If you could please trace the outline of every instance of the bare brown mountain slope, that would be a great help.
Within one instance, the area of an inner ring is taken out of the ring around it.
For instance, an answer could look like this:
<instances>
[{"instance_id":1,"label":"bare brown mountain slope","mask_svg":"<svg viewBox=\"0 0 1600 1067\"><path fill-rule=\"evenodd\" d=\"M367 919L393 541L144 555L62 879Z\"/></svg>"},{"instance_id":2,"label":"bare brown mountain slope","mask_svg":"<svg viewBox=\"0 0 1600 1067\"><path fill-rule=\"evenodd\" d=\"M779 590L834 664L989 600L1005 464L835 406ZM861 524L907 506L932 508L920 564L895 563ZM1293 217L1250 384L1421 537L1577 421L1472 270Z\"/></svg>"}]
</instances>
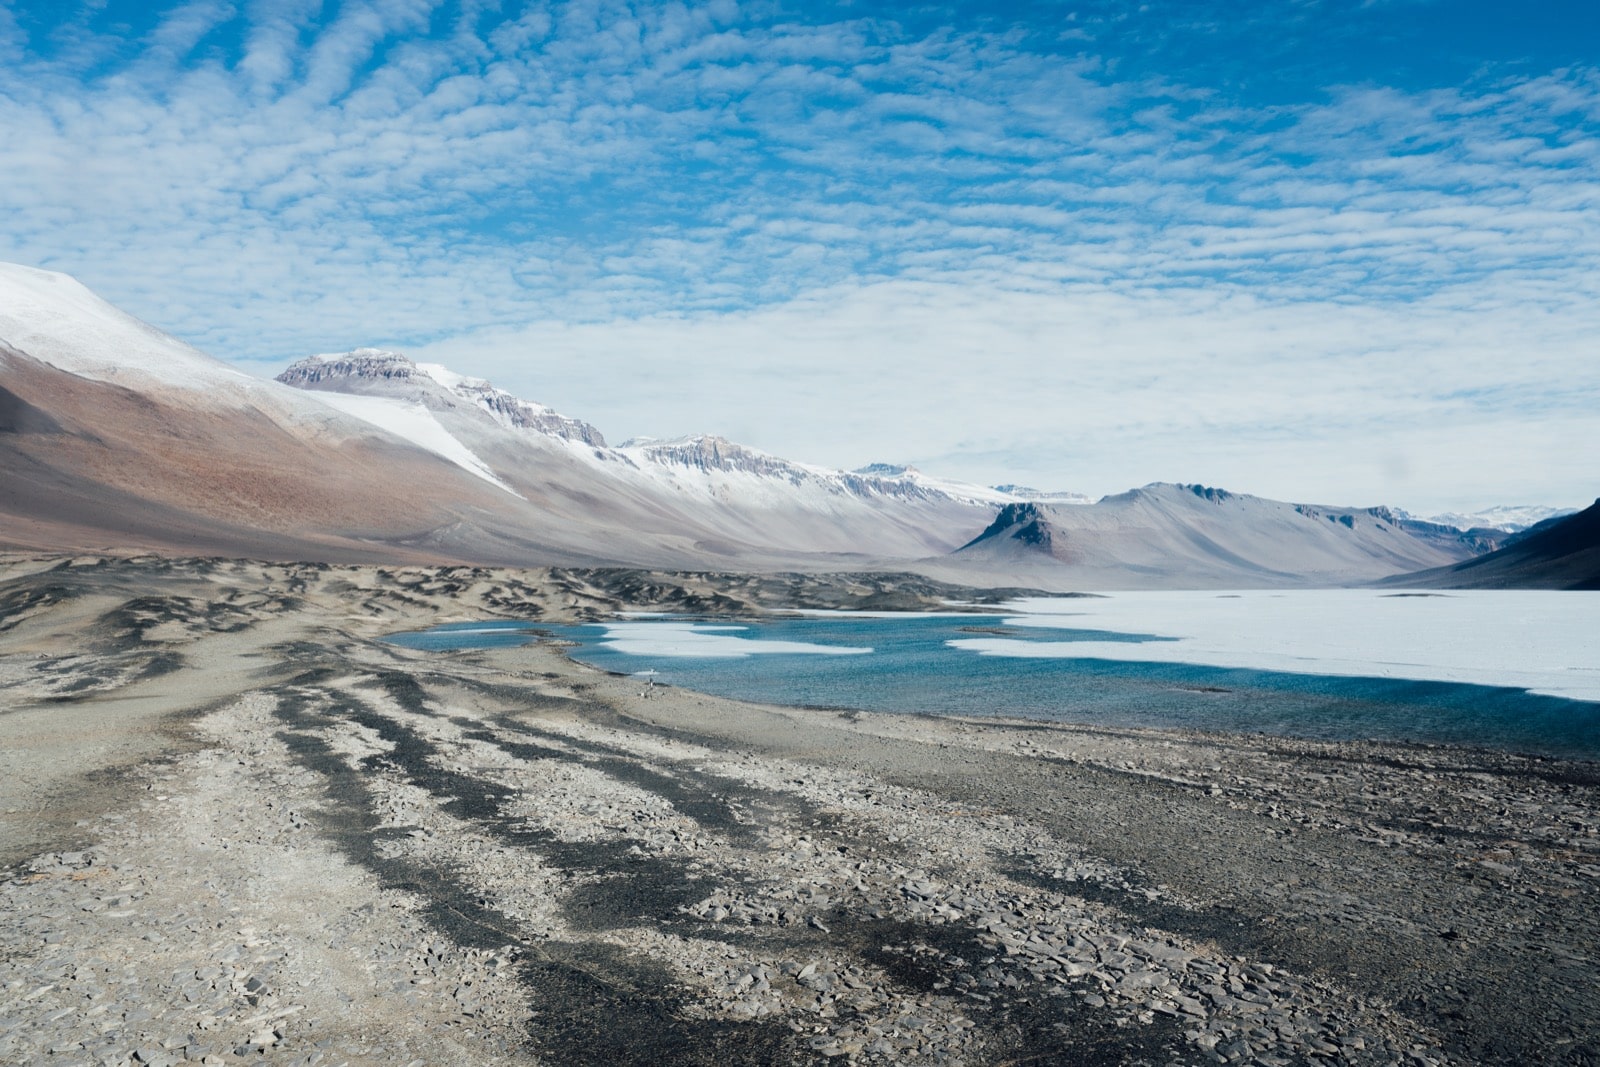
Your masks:
<instances>
[{"instance_id":1,"label":"bare brown mountain slope","mask_svg":"<svg viewBox=\"0 0 1600 1067\"><path fill-rule=\"evenodd\" d=\"M0 347L0 544L46 550L129 550L234 555L273 560L465 562L505 565L718 565L732 569L821 568L895 560L937 552L940 533L919 523L958 522L981 529L987 510L894 502L881 510L853 501L843 518L808 509L755 506L662 491L597 474L559 449L511 440L477 440L478 450L501 479L498 485L437 454L277 383L259 382L262 395L221 403L209 393L96 380L59 369L10 348ZM960 528L944 536L952 546L964 533Z\"/></svg>"},{"instance_id":2,"label":"bare brown mountain slope","mask_svg":"<svg viewBox=\"0 0 1600 1067\"><path fill-rule=\"evenodd\" d=\"M256 408L223 410L67 373L10 349L0 349L0 374L7 412L0 420L0 538L13 545L52 549L110 547L249 554L266 558L447 560L450 552L409 546L460 520L462 512L493 506L493 487L478 484L432 454L372 438L304 437ZM458 509L441 506L440 499L459 500Z\"/></svg>"},{"instance_id":3,"label":"bare brown mountain slope","mask_svg":"<svg viewBox=\"0 0 1600 1067\"><path fill-rule=\"evenodd\" d=\"M465 562L514 565L611 564L760 570L871 565L949 551L988 523L994 504L944 496L864 498L822 478L808 497L785 477L743 478L739 472L653 466L615 449L599 455L599 436L551 434L571 421L455 375L459 391L436 388L422 396L343 396L254 378L127 315L64 275L0 263L0 543L56 550L140 549L244 555L268 559Z\"/></svg>"}]
</instances>

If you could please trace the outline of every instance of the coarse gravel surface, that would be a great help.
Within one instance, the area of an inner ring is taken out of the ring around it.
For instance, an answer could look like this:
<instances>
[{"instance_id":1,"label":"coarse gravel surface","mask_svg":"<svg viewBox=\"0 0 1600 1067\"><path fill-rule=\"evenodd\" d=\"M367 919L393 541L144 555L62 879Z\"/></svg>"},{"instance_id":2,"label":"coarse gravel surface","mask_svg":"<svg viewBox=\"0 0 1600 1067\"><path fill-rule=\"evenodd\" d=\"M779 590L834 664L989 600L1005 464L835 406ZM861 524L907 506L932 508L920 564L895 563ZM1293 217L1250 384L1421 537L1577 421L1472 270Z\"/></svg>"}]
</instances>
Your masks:
<instances>
[{"instance_id":1,"label":"coarse gravel surface","mask_svg":"<svg viewBox=\"0 0 1600 1067\"><path fill-rule=\"evenodd\" d=\"M704 575L14 557L0 562L0 1063L25 1064L801 1064L1600 1064L1595 952L1600 943L1600 769L1592 764L1464 750L752 706L604 674L571 662L550 644L456 653L409 652L376 639L395 630L496 616L560 622L634 608L745 613L789 607L933 607L954 591L913 577Z\"/></svg>"}]
</instances>

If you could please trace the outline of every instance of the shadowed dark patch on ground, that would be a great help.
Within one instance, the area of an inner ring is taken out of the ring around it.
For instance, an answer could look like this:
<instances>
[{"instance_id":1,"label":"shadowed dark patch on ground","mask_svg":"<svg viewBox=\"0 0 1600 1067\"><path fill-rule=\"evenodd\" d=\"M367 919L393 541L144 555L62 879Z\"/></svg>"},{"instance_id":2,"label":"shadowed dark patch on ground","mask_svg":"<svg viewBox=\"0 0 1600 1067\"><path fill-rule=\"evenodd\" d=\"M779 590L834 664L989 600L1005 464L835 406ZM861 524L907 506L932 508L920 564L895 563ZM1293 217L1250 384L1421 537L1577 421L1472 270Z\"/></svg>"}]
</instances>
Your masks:
<instances>
[{"instance_id":1,"label":"shadowed dark patch on ground","mask_svg":"<svg viewBox=\"0 0 1600 1067\"><path fill-rule=\"evenodd\" d=\"M1149 899L1141 885L1131 883L1126 887L1099 881L1061 878L1031 863L1024 855L998 865L997 870L1019 883L1110 906L1132 924L1152 931L1180 936L1194 942L1215 944L1224 955L1241 956L1295 972L1318 971L1331 976L1372 968L1376 962L1359 954L1348 941L1314 937L1309 930L1296 930L1296 922L1224 905L1190 908L1162 899Z\"/></svg>"},{"instance_id":2,"label":"shadowed dark patch on ground","mask_svg":"<svg viewBox=\"0 0 1600 1067\"><path fill-rule=\"evenodd\" d=\"M552 739L583 754L582 764L617 780L665 798L681 814L743 845L760 843L761 829L776 822L805 822L822 818L821 809L800 797L751 787L732 779L698 771L675 761L669 773L653 769L620 748L564 735L552 735L524 722L507 718L496 725L523 736ZM575 759L570 751L563 753L534 743L513 741L481 729L471 735L522 759L552 758Z\"/></svg>"},{"instance_id":3,"label":"shadowed dark patch on ground","mask_svg":"<svg viewBox=\"0 0 1600 1067\"><path fill-rule=\"evenodd\" d=\"M1016 968L1007 968L994 947L984 944L974 929L964 924L925 924L886 920L852 922L842 915L829 919L835 940L853 945L862 958L879 967L903 987L956 996L954 984L959 974L980 975L995 965L1020 978L1021 985L985 1002L973 996L959 995L960 1009L973 1019L987 1038L985 1062L1093 1067L1168 1063L1188 1049L1179 1021L1158 1016L1153 1023L1119 1025L1113 1014L1086 1004L1077 993L1092 987L1037 981ZM992 995L996 991L979 986L980 995Z\"/></svg>"},{"instance_id":4,"label":"shadowed dark patch on ground","mask_svg":"<svg viewBox=\"0 0 1600 1067\"><path fill-rule=\"evenodd\" d=\"M525 978L545 996L555 989L559 996L544 1006L534 1028L540 1049L561 1052L563 1063L685 1063L744 1062L796 1062L807 1057L788 1030L767 1024L689 1022L692 1036L671 1025L678 1001L665 994L672 981L654 965L610 950L597 959L592 945L540 945L541 958L524 963ZM637 853L629 842L563 842L502 812L506 790L495 783L440 769L432 758L437 749L410 729L371 710L349 703L335 713L371 729L394 749L364 761L371 770L394 769L441 800L445 809L506 844L536 852L542 864L577 875L562 902L563 914L578 929L608 929L640 922L705 929L734 943L757 935L716 929L678 913L681 906L703 898L712 885L680 863ZM1033 982L989 1003L963 997L963 1008L985 1035L986 1047L1009 1062L1115 1065L1162 1062L1155 1054L1171 1047L1176 1030L1164 1021L1128 1030L1071 996L1051 995L1044 983ZM931 926L887 920L856 921L839 909L828 917L829 934L800 924L762 931L759 941L795 949L845 948L884 968L896 982L918 992L938 992L954 978L947 956L975 962L992 954L969 928ZM537 743L539 730L517 723L527 741L511 741L485 729L465 732L522 760L557 760L587 766L672 800L679 809L722 831L754 832L736 820L728 797L753 807L788 806L820 825L825 814L787 794L777 796L711 776L666 775L614 754L608 746L559 737L562 748ZM486 924L497 944L504 940L505 919L496 915L492 924L468 913L488 910L469 900L466 904L439 902L429 910L434 923L460 940ZM426 713L426 691L412 679L384 678L384 693ZM610 1042L591 1033L596 1018L625 1011L648 1032L616 1029ZM428 899L463 890L434 877L432 884L413 875L404 885ZM909 944L939 947L924 959L898 950ZM767 1035L759 1058L750 1038L751 1029Z\"/></svg>"},{"instance_id":5,"label":"shadowed dark patch on ground","mask_svg":"<svg viewBox=\"0 0 1600 1067\"><path fill-rule=\"evenodd\" d=\"M410 731L352 704L317 706L305 694L281 693L277 715L287 726L282 736L299 763L322 776L330 806L317 816L330 839L353 860L378 874L389 888L403 888L428 901L423 911L430 924L464 948L492 948L519 943L524 954L517 978L532 993L537 1009L530 1028L530 1048L561 1064L622 1064L761 1065L812 1060L795 1045L793 1033L772 1024L712 1022L685 1017L671 976L658 964L599 943L523 942L514 922L485 904L447 873L411 861L378 855L374 844L405 832L378 828L371 791L355 772L314 733L336 719L352 719L376 730L384 723L402 735ZM545 835L510 828L495 802L482 799L492 785L452 774L425 774L414 783L449 799L445 806L514 846L545 842ZM415 741L394 762L402 771L422 760L426 772L427 745ZM574 845L572 850L592 852L588 845Z\"/></svg>"},{"instance_id":6,"label":"shadowed dark patch on ground","mask_svg":"<svg viewBox=\"0 0 1600 1067\"><path fill-rule=\"evenodd\" d=\"M601 944L566 945L558 942L539 946L540 957L522 966L523 980L541 994L532 1025L536 1046L557 1063L579 1065L692 1065L696 1067L723 1067L735 1064L763 1067L780 1063L807 1063L822 1059L801 1049L793 1032L770 1023L744 1023L684 1018L678 1014L680 1003L661 991L669 987L666 977L643 970L635 958Z\"/></svg>"},{"instance_id":7,"label":"shadowed dark patch on ground","mask_svg":"<svg viewBox=\"0 0 1600 1067\"><path fill-rule=\"evenodd\" d=\"M1510 998L1498 998L1484 986L1524 987L1536 973L1544 973L1546 988L1567 989L1577 1004L1589 965L1549 959L1525 950L1508 956L1506 944L1495 941L1477 947L1393 930L1381 932L1389 940L1382 951L1373 953L1341 929L1348 925L1306 916L1276 916L1224 905L1194 908L1146 897L1137 886L1127 889L1098 882L1065 880L1028 862L1028 857L1016 857L998 869L1014 881L1111 906L1134 924L1219 946L1222 953L1258 960L1297 974L1317 973L1337 979L1355 975L1359 987L1382 989L1404 1013L1438 1032L1446 1052L1468 1063L1553 1062L1567 1064L1600 1064L1600 1037L1577 1044L1551 1060L1545 1021L1521 1008L1509 1012ZM1453 987L1451 975L1475 971L1476 999L1469 1005ZM1543 1003L1542 1012L1562 1013L1559 1001Z\"/></svg>"},{"instance_id":8,"label":"shadowed dark patch on ground","mask_svg":"<svg viewBox=\"0 0 1600 1067\"><path fill-rule=\"evenodd\" d=\"M151 656L131 681L136 682L165 676L182 670L186 665L184 658L180 653L169 651L162 651Z\"/></svg>"},{"instance_id":9,"label":"shadowed dark patch on ground","mask_svg":"<svg viewBox=\"0 0 1600 1067\"><path fill-rule=\"evenodd\" d=\"M569 922L581 928L608 929L643 920L665 923L679 920L678 909L701 898L706 890L684 860L637 852L636 843L628 840L568 842L504 809L509 795L501 784L441 768L433 758L439 749L405 725L354 702L340 707L338 716L369 728L392 747L389 752L365 758L363 765L376 772L389 767L440 800L442 811L471 822L481 831L507 845L535 852L543 865L596 880L592 885L579 880L564 903ZM388 694L420 708L424 699L422 687L386 677L383 687ZM571 755L541 748L536 758L556 758L575 764L584 762Z\"/></svg>"},{"instance_id":10,"label":"shadowed dark patch on ground","mask_svg":"<svg viewBox=\"0 0 1600 1067\"><path fill-rule=\"evenodd\" d=\"M12 583L11 587L0 593L0 632L8 631L19 625L33 612L75 599L83 592L75 585L49 580L41 575L32 577L33 581L23 579Z\"/></svg>"},{"instance_id":11,"label":"shadowed dark patch on ground","mask_svg":"<svg viewBox=\"0 0 1600 1067\"><path fill-rule=\"evenodd\" d=\"M52 692L39 698L40 703L51 704L70 703L102 697L109 691L178 672L187 667L184 658L176 652L162 651L95 657L71 657L65 661L49 661L35 665L33 669L44 674L64 679Z\"/></svg>"}]
</instances>

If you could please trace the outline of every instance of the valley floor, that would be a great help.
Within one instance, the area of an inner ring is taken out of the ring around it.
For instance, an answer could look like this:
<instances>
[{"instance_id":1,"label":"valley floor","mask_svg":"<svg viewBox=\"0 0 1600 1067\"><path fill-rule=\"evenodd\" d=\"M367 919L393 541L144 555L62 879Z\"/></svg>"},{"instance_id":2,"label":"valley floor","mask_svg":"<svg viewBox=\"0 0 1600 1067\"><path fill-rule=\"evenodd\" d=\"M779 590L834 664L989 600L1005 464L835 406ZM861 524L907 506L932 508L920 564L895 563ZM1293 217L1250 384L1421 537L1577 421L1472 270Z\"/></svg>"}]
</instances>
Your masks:
<instances>
[{"instance_id":1,"label":"valley floor","mask_svg":"<svg viewBox=\"0 0 1600 1067\"><path fill-rule=\"evenodd\" d=\"M757 707L639 683L575 665L550 646L447 654L408 652L375 639L394 630L493 616L569 621L627 606L734 612L786 605L918 607L949 593L912 578L752 578L610 572L393 569L153 560L63 560L0 560L0 1062L59 1064L765 1064L822 1062L1003 1064L1600 1063L1600 1004L1593 992L1600 933L1600 766L1469 751Z\"/></svg>"}]
</instances>

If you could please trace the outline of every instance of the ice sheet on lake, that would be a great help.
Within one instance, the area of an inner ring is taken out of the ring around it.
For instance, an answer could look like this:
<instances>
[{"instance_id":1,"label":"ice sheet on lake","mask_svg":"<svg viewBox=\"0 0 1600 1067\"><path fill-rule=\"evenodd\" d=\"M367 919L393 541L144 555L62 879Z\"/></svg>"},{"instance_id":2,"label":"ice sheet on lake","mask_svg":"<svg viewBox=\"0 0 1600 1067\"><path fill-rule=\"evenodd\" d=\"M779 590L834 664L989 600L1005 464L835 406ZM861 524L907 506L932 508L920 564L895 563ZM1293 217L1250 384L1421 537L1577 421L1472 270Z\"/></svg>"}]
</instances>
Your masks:
<instances>
[{"instance_id":1,"label":"ice sheet on lake","mask_svg":"<svg viewBox=\"0 0 1600 1067\"><path fill-rule=\"evenodd\" d=\"M1029 599L1011 603L1020 614L1006 618L1007 626L1154 633L1179 640L1135 644L1087 641L1059 642L987 637L951 640L949 646L991 656L1069 658L1174 663L1344 676L1384 677L1511 687L1573 699L1600 701L1600 594L1589 592L1513 591L1457 591L1436 595L1409 595L1367 590L1319 590L1315 591L1187 592L1132 592L1095 599Z\"/></svg>"},{"instance_id":2,"label":"ice sheet on lake","mask_svg":"<svg viewBox=\"0 0 1600 1067\"><path fill-rule=\"evenodd\" d=\"M663 622L604 623L604 636L600 644L616 652L637 656L710 658L736 658L764 654L802 654L849 655L871 653L872 647L826 645L806 642L757 640L736 635L751 630L745 626Z\"/></svg>"}]
</instances>

